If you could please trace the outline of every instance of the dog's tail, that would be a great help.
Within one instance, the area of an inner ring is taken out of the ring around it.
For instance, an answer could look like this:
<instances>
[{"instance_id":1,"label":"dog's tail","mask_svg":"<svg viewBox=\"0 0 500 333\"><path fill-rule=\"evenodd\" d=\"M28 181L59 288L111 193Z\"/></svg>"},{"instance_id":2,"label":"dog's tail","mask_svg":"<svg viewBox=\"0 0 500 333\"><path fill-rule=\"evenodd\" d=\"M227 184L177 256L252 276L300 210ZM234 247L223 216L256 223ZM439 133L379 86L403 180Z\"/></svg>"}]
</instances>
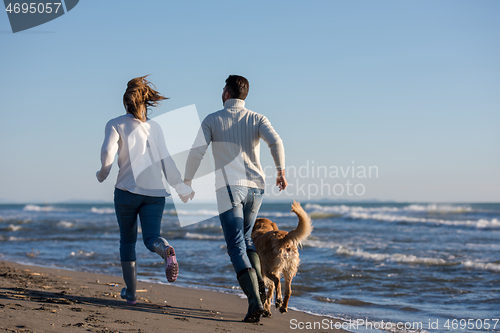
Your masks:
<instances>
[{"instance_id":1,"label":"dog's tail","mask_svg":"<svg viewBox=\"0 0 500 333\"><path fill-rule=\"evenodd\" d=\"M298 245L310 235L313 229L312 222L310 218L298 202L294 201L292 205L292 211L298 216L299 220L297 228L289 232L285 238L285 241L291 241Z\"/></svg>"}]
</instances>

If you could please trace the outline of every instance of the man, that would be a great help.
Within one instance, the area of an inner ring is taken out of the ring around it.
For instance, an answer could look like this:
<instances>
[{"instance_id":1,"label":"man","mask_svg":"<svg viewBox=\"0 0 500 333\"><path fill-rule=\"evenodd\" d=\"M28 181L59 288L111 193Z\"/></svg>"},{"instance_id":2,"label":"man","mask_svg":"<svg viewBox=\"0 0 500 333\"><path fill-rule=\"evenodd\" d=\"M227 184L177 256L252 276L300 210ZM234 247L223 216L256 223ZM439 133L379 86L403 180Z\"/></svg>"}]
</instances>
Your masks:
<instances>
[{"instance_id":1,"label":"man","mask_svg":"<svg viewBox=\"0 0 500 333\"><path fill-rule=\"evenodd\" d=\"M277 171L276 185L283 191L287 186L284 168L284 149L282 141L266 117L245 108L245 102L249 89L248 80L241 76L231 75L227 78L222 97L224 109L208 115L203 121L199 135L189 154L186 166L185 183L189 186L209 145L211 142L216 170L216 193L220 219L229 254L241 288L247 296L249 305L244 321L249 322L258 322L264 311L262 304L265 298L265 287L261 272L260 261L251 238L252 231L263 197L265 185L265 175L260 164L260 139L264 140L269 146Z\"/></svg>"}]
</instances>

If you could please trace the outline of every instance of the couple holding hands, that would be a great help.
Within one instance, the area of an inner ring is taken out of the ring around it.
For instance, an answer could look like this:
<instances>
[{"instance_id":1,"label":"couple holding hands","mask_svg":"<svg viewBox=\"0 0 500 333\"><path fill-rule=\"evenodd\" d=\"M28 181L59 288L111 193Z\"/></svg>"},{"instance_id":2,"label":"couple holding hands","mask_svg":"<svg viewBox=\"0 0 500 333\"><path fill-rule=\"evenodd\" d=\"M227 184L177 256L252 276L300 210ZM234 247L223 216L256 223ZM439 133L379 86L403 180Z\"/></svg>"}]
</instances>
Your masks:
<instances>
[{"instance_id":1,"label":"couple holding hands","mask_svg":"<svg viewBox=\"0 0 500 333\"><path fill-rule=\"evenodd\" d=\"M265 185L265 175L260 164L260 138L269 146L277 171L276 184L281 191L286 188L284 147L280 138L266 117L245 108L245 102L249 89L248 79L232 74L226 79L222 97L224 108L207 116L203 121L198 136L189 153L183 180L174 162L168 153L160 126L147 118L148 108L166 99L146 80L146 76L135 78L129 81L123 98L126 114L110 120L106 125L104 142L101 151L101 168L96 175L100 183L108 177L116 153L118 157L119 172L114 193L114 204L120 232L120 254L123 276L126 286L121 292L121 297L131 304L136 304L137 269L136 264L137 216L140 220L144 244L152 252L156 252L165 262L165 271L168 282L173 282L177 279L179 271L174 248L159 234L166 196L170 196L163 181L163 175L169 185L174 188L184 203L193 198L195 193L191 187L191 183L207 149L211 143L216 170L215 188L220 219L229 255L242 290L247 295L249 306L244 322L258 322L264 310L260 294L264 285L259 258L251 238L252 230L262 202ZM143 160L158 162L147 166Z\"/></svg>"}]
</instances>

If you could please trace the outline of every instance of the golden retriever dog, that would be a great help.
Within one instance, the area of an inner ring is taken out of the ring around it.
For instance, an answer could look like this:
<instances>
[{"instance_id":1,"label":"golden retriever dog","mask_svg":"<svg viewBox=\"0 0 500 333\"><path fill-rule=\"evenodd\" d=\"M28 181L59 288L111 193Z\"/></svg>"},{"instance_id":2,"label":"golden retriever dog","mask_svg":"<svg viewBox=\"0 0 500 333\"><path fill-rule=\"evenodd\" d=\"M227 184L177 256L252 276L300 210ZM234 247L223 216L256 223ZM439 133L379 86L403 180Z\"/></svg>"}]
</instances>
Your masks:
<instances>
[{"instance_id":1,"label":"golden retriever dog","mask_svg":"<svg viewBox=\"0 0 500 333\"><path fill-rule=\"evenodd\" d=\"M257 250L261 263L262 273L268 290L266 299L263 305L265 310L264 317L271 317L270 308L274 290L276 288L276 299L275 306L283 313L287 312L288 304L291 293L291 283L293 278L296 274L300 263L298 248L301 244L311 233L313 228L311 224L311 220L299 203L294 201L291 209L297 216L299 220L297 228L289 232L279 230L276 224L266 218L258 218L255 223L251 236ZM280 279L282 273L285 281L285 295L282 301Z\"/></svg>"}]
</instances>

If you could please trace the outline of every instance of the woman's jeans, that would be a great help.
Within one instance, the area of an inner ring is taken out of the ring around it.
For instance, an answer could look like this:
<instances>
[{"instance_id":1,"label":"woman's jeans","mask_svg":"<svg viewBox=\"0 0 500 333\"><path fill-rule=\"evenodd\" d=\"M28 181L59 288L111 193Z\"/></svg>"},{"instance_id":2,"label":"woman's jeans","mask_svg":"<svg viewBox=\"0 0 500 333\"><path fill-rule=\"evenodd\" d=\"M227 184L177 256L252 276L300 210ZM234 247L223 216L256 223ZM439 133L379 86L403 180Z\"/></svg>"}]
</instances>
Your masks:
<instances>
[{"instance_id":1,"label":"woman's jeans","mask_svg":"<svg viewBox=\"0 0 500 333\"><path fill-rule=\"evenodd\" d=\"M114 197L115 210L120 230L120 258L122 262L136 261L136 252L135 250L137 238L137 217L139 216L141 224L144 245L152 252L154 252L153 242L160 236L161 221L165 204L165 197L153 197L136 194L115 188Z\"/></svg>"},{"instance_id":2,"label":"woman's jeans","mask_svg":"<svg viewBox=\"0 0 500 333\"><path fill-rule=\"evenodd\" d=\"M233 185L230 189L222 188L218 190L218 198L221 196L219 191L225 191L230 193L229 195L232 205L232 209L227 210L219 214L220 220L227 246L227 250L236 273L238 273L244 269L252 267L247 255L247 250L251 250L256 251L255 246L251 238L251 234L255 223L258 212L262 203L264 190L256 188L238 187L237 190L244 192L242 196L231 195L231 189L234 191ZM232 199L239 196L239 200Z\"/></svg>"}]
</instances>

